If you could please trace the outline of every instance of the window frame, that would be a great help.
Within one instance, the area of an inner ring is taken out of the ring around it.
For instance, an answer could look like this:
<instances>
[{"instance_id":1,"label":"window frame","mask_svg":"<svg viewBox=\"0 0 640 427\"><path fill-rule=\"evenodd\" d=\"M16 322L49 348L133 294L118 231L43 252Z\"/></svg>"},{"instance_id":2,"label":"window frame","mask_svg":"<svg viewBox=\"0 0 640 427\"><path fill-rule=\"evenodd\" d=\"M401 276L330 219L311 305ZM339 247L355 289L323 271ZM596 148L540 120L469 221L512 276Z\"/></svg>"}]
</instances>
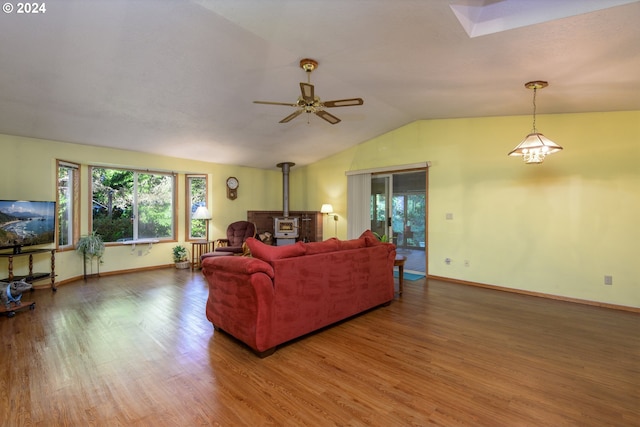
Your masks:
<instances>
[{"instance_id":1,"label":"window frame","mask_svg":"<svg viewBox=\"0 0 640 427\"><path fill-rule=\"evenodd\" d=\"M73 162L57 159L56 164L56 251L63 251L74 250L80 234L80 164ZM70 212L66 215L68 224L68 243L61 244L60 234L61 230L60 217L60 210L63 205L61 202L60 171L61 167L70 171L70 178L67 183L67 187L70 197Z\"/></svg>"},{"instance_id":2,"label":"window frame","mask_svg":"<svg viewBox=\"0 0 640 427\"><path fill-rule=\"evenodd\" d=\"M88 203L89 207L88 218L88 228L91 233L94 229L93 210L94 199L93 201L93 173L94 169L102 169L126 172L132 172L134 177L134 182L132 208L133 212L137 213L139 208L137 205L138 197L137 191L138 183L137 178L138 174L146 174L161 175L171 177L172 181L171 196L171 235L163 237L155 237L152 239L167 242L176 241L178 218L177 193L178 182L176 173L158 170L126 168L126 167L107 166L95 164L88 167L89 196ZM136 235L138 231L138 224L134 224L132 230L133 235L130 241L147 240L150 238L144 237L142 238ZM122 244L124 242L118 241L105 241L105 245L109 246Z\"/></svg>"},{"instance_id":3,"label":"window frame","mask_svg":"<svg viewBox=\"0 0 640 427\"><path fill-rule=\"evenodd\" d=\"M208 199L209 195L208 176L207 174L186 174L185 177L185 241L189 242L206 240L207 236L205 228L205 236L192 236L192 229L193 221L205 221L205 227L209 226L207 220L193 220L192 216L194 212L193 206L192 187L191 182L195 179L204 179L204 194L203 198L204 205L209 210Z\"/></svg>"}]
</instances>

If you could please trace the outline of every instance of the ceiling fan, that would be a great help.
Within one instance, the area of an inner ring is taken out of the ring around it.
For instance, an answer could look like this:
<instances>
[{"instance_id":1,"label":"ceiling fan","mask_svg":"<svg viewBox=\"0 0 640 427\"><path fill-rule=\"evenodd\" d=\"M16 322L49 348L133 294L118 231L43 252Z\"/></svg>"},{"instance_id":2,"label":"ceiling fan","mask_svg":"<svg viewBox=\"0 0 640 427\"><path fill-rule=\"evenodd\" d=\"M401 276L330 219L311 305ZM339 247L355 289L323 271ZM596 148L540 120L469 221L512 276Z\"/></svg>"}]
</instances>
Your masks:
<instances>
[{"instance_id":1,"label":"ceiling fan","mask_svg":"<svg viewBox=\"0 0 640 427\"><path fill-rule=\"evenodd\" d=\"M310 82L310 73L318 67L318 62L312 59L305 58L300 61L300 67L307 72L307 83L300 82L301 95L295 103L274 102L262 101L253 101L258 104L291 106L299 108L294 112L283 119L278 123L286 123L290 121L305 112L309 114L313 113L331 124L337 124L342 120L324 110L327 108L364 105L362 98L355 98L326 101L321 101L319 97L315 96L314 87Z\"/></svg>"}]
</instances>

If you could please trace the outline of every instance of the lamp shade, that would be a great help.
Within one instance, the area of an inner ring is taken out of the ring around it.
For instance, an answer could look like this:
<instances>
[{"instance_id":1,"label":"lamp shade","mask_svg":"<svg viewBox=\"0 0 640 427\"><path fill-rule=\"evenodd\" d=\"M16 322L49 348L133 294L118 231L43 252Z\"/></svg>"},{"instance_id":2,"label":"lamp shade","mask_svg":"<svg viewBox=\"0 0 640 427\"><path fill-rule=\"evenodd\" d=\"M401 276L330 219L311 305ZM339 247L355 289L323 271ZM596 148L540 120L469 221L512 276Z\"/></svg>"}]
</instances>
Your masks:
<instances>
[{"instance_id":1,"label":"lamp shade","mask_svg":"<svg viewBox=\"0 0 640 427\"><path fill-rule=\"evenodd\" d=\"M542 163L546 155L552 154L563 149L562 147L547 138L543 134L536 132L527 135L523 141L507 155L512 156L523 156L525 162L531 164L538 163Z\"/></svg>"},{"instance_id":2,"label":"lamp shade","mask_svg":"<svg viewBox=\"0 0 640 427\"><path fill-rule=\"evenodd\" d=\"M210 220L212 217L208 210L206 206L200 206L193 215L192 219L203 220Z\"/></svg>"},{"instance_id":3,"label":"lamp shade","mask_svg":"<svg viewBox=\"0 0 640 427\"><path fill-rule=\"evenodd\" d=\"M320 211L321 213L328 214L333 212L333 208L331 204L323 204Z\"/></svg>"}]
</instances>

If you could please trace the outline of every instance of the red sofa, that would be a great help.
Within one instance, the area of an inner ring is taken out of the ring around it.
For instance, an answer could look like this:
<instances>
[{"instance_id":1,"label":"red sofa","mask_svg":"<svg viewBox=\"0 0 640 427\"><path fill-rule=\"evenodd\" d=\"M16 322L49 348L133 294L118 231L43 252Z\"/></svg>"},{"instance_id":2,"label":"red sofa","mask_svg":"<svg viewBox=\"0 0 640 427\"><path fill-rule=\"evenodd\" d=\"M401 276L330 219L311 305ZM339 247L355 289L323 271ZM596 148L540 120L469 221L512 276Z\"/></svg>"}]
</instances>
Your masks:
<instances>
[{"instance_id":1,"label":"red sofa","mask_svg":"<svg viewBox=\"0 0 640 427\"><path fill-rule=\"evenodd\" d=\"M394 245L381 242L368 230L358 239L343 241L332 239L322 242L304 243L282 246L266 245L254 238L246 240L252 256L209 257L202 260L202 271L209 285L209 294L205 314L216 330L222 330L248 345L257 354L262 357L272 354L276 346L367 310L391 302L394 295L393 267L396 251Z\"/></svg>"}]
</instances>

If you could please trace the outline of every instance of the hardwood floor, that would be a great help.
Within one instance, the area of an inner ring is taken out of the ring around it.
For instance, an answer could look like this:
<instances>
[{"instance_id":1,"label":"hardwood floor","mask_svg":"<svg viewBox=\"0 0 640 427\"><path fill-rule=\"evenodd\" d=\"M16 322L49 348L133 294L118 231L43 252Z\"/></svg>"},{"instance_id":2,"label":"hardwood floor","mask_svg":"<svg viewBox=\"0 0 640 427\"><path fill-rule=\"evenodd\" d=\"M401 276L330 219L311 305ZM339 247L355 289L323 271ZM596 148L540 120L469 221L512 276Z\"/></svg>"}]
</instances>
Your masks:
<instances>
[{"instance_id":1,"label":"hardwood floor","mask_svg":"<svg viewBox=\"0 0 640 427\"><path fill-rule=\"evenodd\" d=\"M0 426L406 426L425 425L448 426L640 426L640 318L639 314L435 281L405 281L403 296L390 304L279 348L274 355L262 360L226 334L215 332L203 314L208 288L199 272L169 269L92 279L62 286L57 293L43 290L22 297L37 301L36 310L19 312L14 318L1 318Z\"/></svg>"}]
</instances>

